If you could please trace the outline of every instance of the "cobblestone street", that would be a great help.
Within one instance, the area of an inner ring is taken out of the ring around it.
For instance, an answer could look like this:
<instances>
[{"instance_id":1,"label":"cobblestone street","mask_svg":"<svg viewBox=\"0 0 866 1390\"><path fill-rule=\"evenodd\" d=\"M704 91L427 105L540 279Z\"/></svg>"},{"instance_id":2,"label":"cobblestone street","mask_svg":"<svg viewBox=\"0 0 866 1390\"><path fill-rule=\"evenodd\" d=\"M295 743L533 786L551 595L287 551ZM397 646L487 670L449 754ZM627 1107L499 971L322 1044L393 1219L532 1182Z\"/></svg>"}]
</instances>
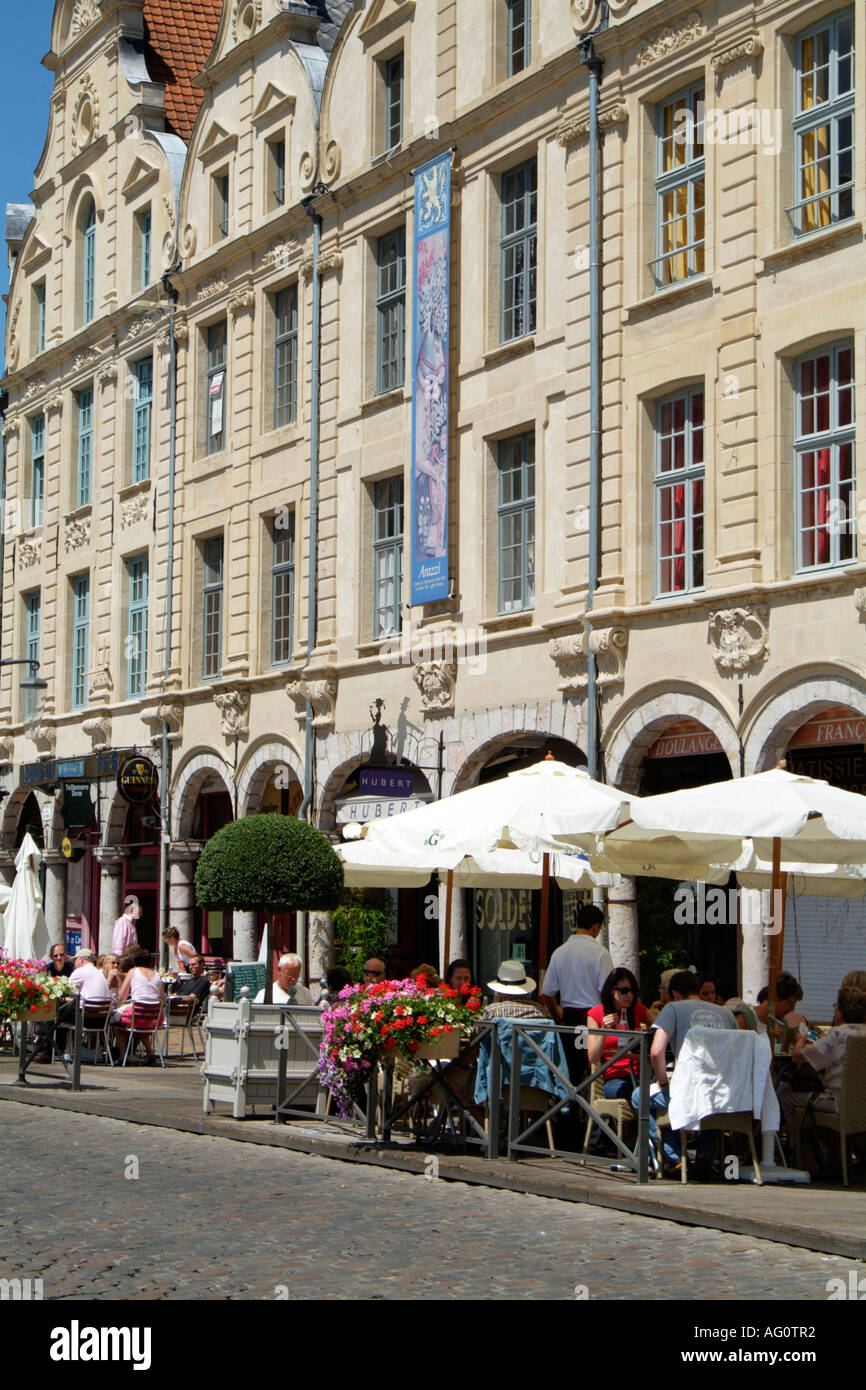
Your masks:
<instances>
[{"instance_id":1,"label":"cobblestone street","mask_svg":"<svg viewBox=\"0 0 866 1390\"><path fill-rule=\"evenodd\" d=\"M0 1107L0 1168L3 1198L0 1222L0 1278L43 1278L44 1299L499 1299L628 1299L827 1300L827 1280L858 1268L852 1261L777 1244L588 1206L443 1181L252 1145L7 1102Z\"/></svg>"}]
</instances>

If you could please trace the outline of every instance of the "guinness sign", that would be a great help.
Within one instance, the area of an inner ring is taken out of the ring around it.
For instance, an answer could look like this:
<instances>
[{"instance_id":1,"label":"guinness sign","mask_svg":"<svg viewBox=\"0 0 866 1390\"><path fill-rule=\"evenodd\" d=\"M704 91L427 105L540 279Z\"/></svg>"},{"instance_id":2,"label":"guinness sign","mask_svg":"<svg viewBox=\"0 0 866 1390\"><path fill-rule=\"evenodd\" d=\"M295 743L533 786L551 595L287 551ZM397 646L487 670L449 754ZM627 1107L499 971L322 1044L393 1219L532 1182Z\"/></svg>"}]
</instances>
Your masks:
<instances>
[{"instance_id":1,"label":"guinness sign","mask_svg":"<svg viewBox=\"0 0 866 1390\"><path fill-rule=\"evenodd\" d=\"M117 788L121 795L129 804L139 806L148 805L158 795L159 775L155 765L150 759L142 756L134 756L126 759L119 768L117 775Z\"/></svg>"}]
</instances>

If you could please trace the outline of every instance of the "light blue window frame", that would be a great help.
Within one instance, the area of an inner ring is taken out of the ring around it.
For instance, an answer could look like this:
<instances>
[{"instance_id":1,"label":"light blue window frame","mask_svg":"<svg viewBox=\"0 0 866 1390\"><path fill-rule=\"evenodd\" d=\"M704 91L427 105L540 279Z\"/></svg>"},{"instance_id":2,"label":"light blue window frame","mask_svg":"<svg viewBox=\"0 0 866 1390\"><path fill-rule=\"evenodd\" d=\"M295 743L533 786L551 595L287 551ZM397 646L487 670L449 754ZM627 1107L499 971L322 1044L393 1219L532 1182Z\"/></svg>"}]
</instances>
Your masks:
<instances>
[{"instance_id":1,"label":"light blue window frame","mask_svg":"<svg viewBox=\"0 0 866 1390\"><path fill-rule=\"evenodd\" d=\"M133 365L134 390L133 429L133 456L132 483L139 483L148 479L150 468L152 403L153 399L153 360L151 356L137 360Z\"/></svg>"},{"instance_id":2,"label":"light blue window frame","mask_svg":"<svg viewBox=\"0 0 866 1390\"><path fill-rule=\"evenodd\" d=\"M855 475L855 409L854 346L851 340L814 350L795 362L795 398L796 406L794 440L797 549L796 572L814 572L856 561L857 513Z\"/></svg>"},{"instance_id":3,"label":"light blue window frame","mask_svg":"<svg viewBox=\"0 0 866 1390\"><path fill-rule=\"evenodd\" d=\"M795 235L801 236L854 216L854 131L855 83L854 74L855 40L854 10L848 10L818 22L797 37L796 48L794 137L795 141L794 205L788 210ZM808 193L810 168L816 191Z\"/></svg>"},{"instance_id":4,"label":"light blue window frame","mask_svg":"<svg viewBox=\"0 0 866 1390\"><path fill-rule=\"evenodd\" d=\"M535 587L535 436L531 431L500 441L498 447L498 536L499 582L498 610L502 614L529 610L534 607Z\"/></svg>"},{"instance_id":5,"label":"light blue window frame","mask_svg":"<svg viewBox=\"0 0 866 1390\"><path fill-rule=\"evenodd\" d=\"M127 699L137 698L145 694L147 675L148 611L149 569L149 555L143 554L130 559L127 564L129 592L127 653Z\"/></svg>"},{"instance_id":6,"label":"light blue window frame","mask_svg":"<svg viewBox=\"0 0 866 1390\"><path fill-rule=\"evenodd\" d=\"M502 175L501 188L502 219L501 224L501 291L500 336L502 342L514 340L535 332L536 325L537 269L537 158L533 158Z\"/></svg>"},{"instance_id":7,"label":"light blue window frame","mask_svg":"<svg viewBox=\"0 0 866 1390\"><path fill-rule=\"evenodd\" d=\"M90 200L88 212L85 220L83 234L83 300L82 307L84 324L90 323L94 317L95 307L95 262L96 216L95 204Z\"/></svg>"},{"instance_id":8,"label":"light blue window frame","mask_svg":"<svg viewBox=\"0 0 866 1390\"><path fill-rule=\"evenodd\" d=\"M400 226L379 239L377 245L377 395L401 387L405 377L405 307L406 273L405 229Z\"/></svg>"},{"instance_id":9,"label":"light blue window frame","mask_svg":"<svg viewBox=\"0 0 866 1390\"><path fill-rule=\"evenodd\" d=\"M224 568L224 540L222 535L205 540L203 548L203 613L202 674L204 679L212 679L220 675L221 665Z\"/></svg>"},{"instance_id":10,"label":"light blue window frame","mask_svg":"<svg viewBox=\"0 0 866 1390\"><path fill-rule=\"evenodd\" d=\"M514 77L530 65L531 57L531 0L506 0L506 23L507 77Z\"/></svg>"},{"instance_id":11,"label":"light blue window frame","mask_svg":"<svg viewBox=\"0 0 866 1390\"><path fill-rule=\"evenodd\" d=\"M292 658L295 563L295 521L294 512L276 516L272 523L271 612L271 664L278 665L289 663Z\"/></svg>"},{"instance_id":12,"label":"light blue window frame","mask_svg":"<svg viewBox=\"0 0 866 1390\"><path fill-rule=\"evenodd\" d=\"M85 708L87 701L87 675L88 667L90 587L89 573L74 578L72 582L72 592L73 623L71 702L73 710Z\"/></svg>"},{"instance_id":13,"label":"light blue window frame","mask_svg":"<svg viewBox=\"0 0 866 1390\"><path fill-rule=\"evenodd\" d=\"M79 392L77 397L78 419L77 472L76 506L80 507L91 504L92 490L93 426L93 388L88 388Z\"/></svg>"},{"instance_id":14,"label":"light blue window frame","mask_svg":"<svg viewBox=\"0 0 866 1390\"><path fill-rule=\"evenodd\" d=\"M397 476L374 483L374 636L376 640L400 633L402 625L402 589L404 502L403 476Z\"/></svg>"},{"instance_id":15,"label":"light blue window frame","mask_svg":"<svg viewBox=\"0 0 866 1390\"><path fill-rule=\"evenodd\" d=\"M44 503L45 455L45 414L38 414L31 422L31 474L30 527L36 528L42 525Z\"/></svg>"}]
</instances>

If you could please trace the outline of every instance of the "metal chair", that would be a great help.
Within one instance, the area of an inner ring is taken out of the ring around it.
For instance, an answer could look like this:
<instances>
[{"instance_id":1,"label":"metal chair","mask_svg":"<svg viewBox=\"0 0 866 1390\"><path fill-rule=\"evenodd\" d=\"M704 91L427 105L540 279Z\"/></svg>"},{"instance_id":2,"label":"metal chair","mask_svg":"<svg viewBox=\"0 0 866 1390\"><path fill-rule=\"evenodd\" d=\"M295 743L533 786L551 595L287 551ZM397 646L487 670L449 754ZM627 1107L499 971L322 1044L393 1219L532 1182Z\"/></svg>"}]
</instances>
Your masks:
<instances>
[{"instance_id":1,"label":"metal chair","mask_svg":"<svg viewBox=\"0 0 866 1390\"><path fill-rule=\"evenodd\" d=\"M177 1055L181 1059L185 1054L183 1039L185 1034L188 1038L195 1060L199 1061L199 1055L192 1032L193 1018L197 1011L199 1001L194 994L177 997L169 997L165 1000L163 1020L163 1052L167 1051L171 1032L181 1032L181 1047Z\"/></svg>"},{"instance_id":2,"label":"metal chair","mask_svg":"<svg viewBox=\"0 0 866 1390\"><path fill-rule=\"evenodd\" d=\"M134 1048L136 1040L149 1036L153 1039L156 1053L162 1067L166 1067L162 1049L160 1028L162 1023L163 1004L146 1005L133 1002L129 1022L115 1025L129 1032L128 1040L121 1065L125 1066Z\"/></svg>"},{"instance_id":3,"label":"metal chair","mask_svg":"<svg viewBox=\"0 0 866 1390\"><path fill-rule=\"evenodd\" d=\"M82 1015L82 1046L89 1045L86 1041L89 1037L95 1037L97 1041L94 1050L98 1060L101 1039L101 1050L104 1057L112 1067L114 1063L109 1036L110 1016L114 1006L109 999L103 1002L83 1002Z\"/></svg>"},{"instance_id":4,"label":"metal chair","mask_svg":"<svg viewBox=\"0 0 866 1390\"><path fill-rule=\"evenodd\" d=\"M849 1036L846 1044L838 1112L811 1110L816 1125L840 1134L843 1185L848 1186L848 1140L851 1136L866 1132L866 1036ZM800 1133L806 1110L799 1108L794 1112L795 1122L795 1138L796 1166L800 1167L801 1157Z\"/></svg>"}]
</instances>

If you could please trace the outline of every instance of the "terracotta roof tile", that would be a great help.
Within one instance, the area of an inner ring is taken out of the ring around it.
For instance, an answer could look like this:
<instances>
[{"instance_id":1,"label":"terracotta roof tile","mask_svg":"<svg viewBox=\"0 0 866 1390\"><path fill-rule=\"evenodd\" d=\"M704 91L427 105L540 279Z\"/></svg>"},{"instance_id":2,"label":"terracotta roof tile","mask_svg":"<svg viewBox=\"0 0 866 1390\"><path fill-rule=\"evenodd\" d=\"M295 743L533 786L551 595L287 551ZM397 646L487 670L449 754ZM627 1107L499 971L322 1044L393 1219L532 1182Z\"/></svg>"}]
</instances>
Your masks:
<instances>
[{"instance_id":1,"label":"terracotta roof tile","mask_svg":"<svg viewBox=\"0 0 866 1390\"><path fill-rule=\"evenodd\" d=\"M154 81L165 84L167 126L187 143L203 96L201 89L191 86L191 79L200 73L211 50L219 24L223 0L146 0L143 9L148 67Z\"/></svg>"}]
</instances>

